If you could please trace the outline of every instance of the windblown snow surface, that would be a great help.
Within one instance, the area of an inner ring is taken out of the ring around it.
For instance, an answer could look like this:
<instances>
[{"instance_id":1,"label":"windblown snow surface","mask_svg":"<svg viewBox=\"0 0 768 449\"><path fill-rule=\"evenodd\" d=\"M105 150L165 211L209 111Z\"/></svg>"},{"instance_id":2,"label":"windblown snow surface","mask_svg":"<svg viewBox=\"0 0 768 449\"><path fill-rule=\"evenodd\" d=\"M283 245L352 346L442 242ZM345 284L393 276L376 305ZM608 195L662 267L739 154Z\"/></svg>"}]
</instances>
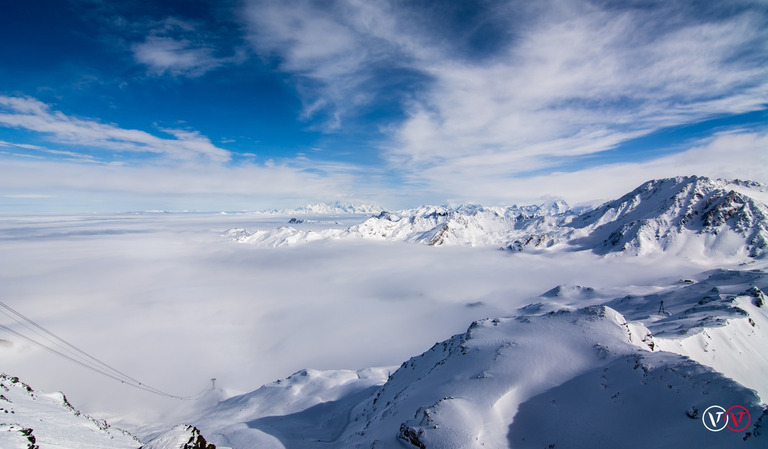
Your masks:
<instances>
[{"instance_id":1,"label":"windblown snow surface","mask_svg":"<svg viewBox=\"0 0 768 449\"><path fill-rule=\"evenodd\" d=\"M219 242L188 230L169 247L182 252L188 274L174 280L191 285L167 284L171 266L183 259L164 260L155 288L183 292L184 298L167 303L156 298L151 290L125 285L123 294L142 297L143 315L132 315L128 307L111 306L146 334L120 351L139 357L171 338L186 382L220 366L220 383L238 382L238 388L221 389L166 419L125 420L127 427L152 449L215 446L219 448L419 448L766 447L768 348L768 275L765 186L749 182L683 177L648 182L618 199L590 209L571 209L562 202L500 208L427 206L407 211L367 213L353 207L346 216L333 207L333 215L287 214L192 217L218 236ZM12 417L0 413L0 442L24 445L25 429L32 428L40 447L96 447L44 441L45 428L62 434L80 429L62 418L42 424L59 399L44 407L18 406ZM732 418L741 428L711 432L705 426L709 406L741 406L749 412ZM35 378L36 357L9 336L1 348L9 363ZM214 255L180 248L197 239L206 245L229 244ZM44 294L5 274L9 292ZM156 230L118 219L105 222L152 235ZM177 316L169 335L166 320L145 321L166 311ZM265 374L294 372L274 382L258 382ZM142 445L120 440L100 447L138 447ZM10 400L23 404L36 402L17 391ZM150 366L159 376L164 359L155 357ZM151 217L177 224L193 218ZM98 264L111 259L90 247ZM250 378L256 379L255 390L241 388ZM82 391L84 402L105 406ZM123 263L120 271L137 272L131 264ZM102 438L100 432L82 429L92 438ZM53 285L66 290L67 284L52 278ZM229 231L209 229L236 223Z\"/></svg>"}]
</instances>

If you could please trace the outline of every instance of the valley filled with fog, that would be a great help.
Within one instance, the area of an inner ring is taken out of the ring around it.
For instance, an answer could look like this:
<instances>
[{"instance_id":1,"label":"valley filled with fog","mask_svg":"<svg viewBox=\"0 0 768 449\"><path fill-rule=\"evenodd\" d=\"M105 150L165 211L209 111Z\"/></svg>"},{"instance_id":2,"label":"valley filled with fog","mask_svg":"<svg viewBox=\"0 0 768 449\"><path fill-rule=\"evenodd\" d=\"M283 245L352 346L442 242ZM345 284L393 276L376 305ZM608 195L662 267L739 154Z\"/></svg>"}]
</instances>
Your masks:
<instances>
[{"instance_id":1,"label":"valley filled with fog","mask_svg":"<svg viewBox=\"0 0 768 449\"><path fill-rule=\"evenodd\" d=\"M142 213L107 215L8 217L0 218L0 295L5 303L103 361L160 390L179 396L196 394L216 378L217 391L196 402L159 397L114 381L27 343L2 335L4 370L45 391L65 391L74 405L131 430L174 424L179 417L233 395L246 392L305 368L324 370L392 366L465 329L473 320L511 315L543 293L562 283L596 287L604 298L632 291L639 294L656 291L659 285L690 277L716 265L712 260L693 260L667 255L640 257L598 256L589 252L511 253L492 247L437 247L397 242L355 241L323 241L290 248L268 248L239 244L225 237L226 230L239 227L267 229L285 225L292 216L263 214ZM305 226L314 229L352 225L367 219L367 215L312 216Z\"/></svg>"}]
</instances>

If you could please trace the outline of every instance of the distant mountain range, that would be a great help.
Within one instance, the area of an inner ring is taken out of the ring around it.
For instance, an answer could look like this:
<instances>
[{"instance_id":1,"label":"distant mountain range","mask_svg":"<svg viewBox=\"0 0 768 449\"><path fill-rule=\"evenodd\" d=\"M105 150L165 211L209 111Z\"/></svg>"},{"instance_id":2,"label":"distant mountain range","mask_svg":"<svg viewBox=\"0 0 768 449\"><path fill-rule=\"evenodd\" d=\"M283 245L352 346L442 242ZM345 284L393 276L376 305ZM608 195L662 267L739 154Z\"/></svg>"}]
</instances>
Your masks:
<instances>
[{"instance_id":1,"label":"distant mountain range","mask_svg":"<svg viewBox=\"0 0 768 449\"><path fill-rule=\"evenodd\" d=\"M286 246L330 239L361 239L403 241L433 245L495 246L513 251L576 250L589 250L599 254L623 253L636 255L663 252L697 256L742 255L759 258L768 252L768 207L764 201L768 197L766 185L749 181L714 180L704 177L690 176L648 181L620 198L590 210L574 210L561 201L528 206L490 207L463 205L458 207L428 206L393 212L383 211L359 224L347 228L311 229L289 226L264 230L233 229L227 233L234 241L269 246Z\"/></svg>"},{"instance_id":2,"label":"distant mountain range","mask_svg":"<svg viewBox=\"0 0 768 449\"><path fill-rule=\"evenodd\" d=\"M336 202L311 204L294 209L276 209L265 211L265 213L279 215L333 215L356 214L379 214L383 208L372 204L341 202Z\"/></svg>"}]
</instances>

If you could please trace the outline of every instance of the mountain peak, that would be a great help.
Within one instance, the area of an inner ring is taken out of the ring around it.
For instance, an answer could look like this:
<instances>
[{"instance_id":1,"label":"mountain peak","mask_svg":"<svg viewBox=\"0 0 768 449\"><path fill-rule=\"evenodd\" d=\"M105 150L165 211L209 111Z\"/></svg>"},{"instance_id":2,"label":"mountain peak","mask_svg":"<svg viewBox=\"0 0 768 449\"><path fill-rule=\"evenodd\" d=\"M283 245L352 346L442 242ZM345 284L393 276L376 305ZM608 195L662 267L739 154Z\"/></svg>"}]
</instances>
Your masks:
<instances>
[{"instance_id":1,"label":"mountain peak","mask_svg":"<svg viewBox=\"0 0 768 449\"><path fill-rule=\"evenodd\" d=\"M216 446L207 442L198 428L188 425L178 425L170 430L160 435L138 449L216 449Z\"/></svg>"},{"instance_id":2,"label":"mountain peak","mask_svg":"<svg viewBox=\"0 0 768 449\"><path fill-rule=\"evenodd\" d=\"M584 237L573 242L584 248L591 248L600 253L619 251L637 254L660 251L697 252L714 251L718 253L734 255L743 250L751 257L763 256L768 248L768 206L745 194L729 189L730 181L694 176L689 176L648 181L622 197L578 217L572 224L574 228L586 230Z\"/></svg>"}]
</instances>

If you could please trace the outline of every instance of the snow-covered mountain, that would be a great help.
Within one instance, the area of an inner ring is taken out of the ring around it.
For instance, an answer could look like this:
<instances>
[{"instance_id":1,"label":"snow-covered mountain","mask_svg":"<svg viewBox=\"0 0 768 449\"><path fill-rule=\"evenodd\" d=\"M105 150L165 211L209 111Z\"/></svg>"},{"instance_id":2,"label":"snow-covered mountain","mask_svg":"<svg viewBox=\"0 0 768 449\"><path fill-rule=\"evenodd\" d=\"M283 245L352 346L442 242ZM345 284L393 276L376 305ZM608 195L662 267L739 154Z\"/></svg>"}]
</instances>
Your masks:
<instances>
[{"instance_id":1,"label":"snow-covered mountain","mask_svg":"<svg viewBox=\"0 0 768 449\"><path fill-rule=\"evenodd\" d=\"M494 245L501 241L508 241L518 236L527 236L534 233L545 236L570 216L567 204L561 201L539 205L503 208L497 207L484 207L476 205L464 205L453 208L429 206L398 212L384 212L348 229L346 235L370 239L385 240L396 240L423 243L434 246L445 245L469 245L473 246ZM548 245L545 237L541 241L533 242L534 246Z\"/></svg>"},{"instance_id":2,"label":"snow-covered mountain","mask_svg":"<svg viewBox=\"0 0 768 449\"><path fill-rule=\"evenodd\" d=\"M252 392L223 401L197 419L194 423L220 447L245 448L258 447L262 449L292 447L301 447L319 441L331 441L337 439L348 423L350 409L376 392L396 367L388 368L370 368L357 371L343 370L320 371L309 369L302 370L288 377L264 386Z\"/></svg>"},{"instance_id":3,"label":"snow-covered mountain","mask_svg":"<svg viewBox=\"0 0 768 449\"><path fill-rule=\"evenodd\" d=\"M434 206L423 206L418 208L394 212L383 211L359 224L344 229L332 228L316 230L304 230L289 226L250 232L241 228L229 230L226 235L234 241L274 247L289 246L321 240L340 239L364 239L386 241L401 241L419 243L435 246L446 245L497 246L502 242L514 242L520 248L526 247L541 248L555 244L554 236L561 225L576 216L563 201L556 201L540 205L503 207L484 207L476 205L464 205L456 207Z\"/></svg>"},{"instance_id":4,"label":"snow-covered mountain","mask_svg":"<svg viewBox=\"0 0 768 449\"><path fill-rule=\"evenodd\" d=\"M635 254L665 251L678 252L693 251L732 254L744 251L753 258L768 252L768 206L749 195L751 188L755 194L762 192L759 184L740 181L731 182L693 176L650 181L640 186L617 200L609 202L594 210L581 215L569 224L582 238L572 238L571 243L601 253L620 251Z\"/></svg>"},{"instance_id":5,"label":"snow-covered mountain","mask_svg":"<svg viewBox=\"0 0 768 449\"><path fill-rule=\"evenodd\" d=\"M284 209L267 211L267 213L279 215L333 215L356 214L363 214L368 215L381 213L382 208L373 204L357 203L341 202L337 201L335 202L310 204L294 209Z\"/></svg>"},{"instance_id":6,"label":"snow-covered mountain","mask_svg":"<svg viewBox=\"0 0 768 449\"><path fill-rule=\"evenodd\" d=\"M0 374L0 447L4 449L68 448L87 449L135 449L142 445L137 438L122 430L111 427L106 421L96 419L75 409L62 393L49 394L37 392L16 377Z\"/></svg>"},{"instance_id":7,"label":"snow-covered mountain","mask_svg":"<svg viewBox=\"0 0 768 449\"><path fill-rule=\"evenodd\" d=\"M227 400L201 414L195 423L221 448L343 448L355 448L606 447L638 448L690 445L697 447L765 447L768 386L763 374L768 371L768 309L762 289L768 288L768 273L760 270L716 270L670 285L651 294L607 297L606 292L580 286L559 286L549 290L515 316L475 321L465 333L455 335L403 363L397 370L327 371L304 370L247 394ZM708 432L703 426L704 411L711 405L741 405L750 412L749 425L737 432Z\"/></svg>"},{"instance_id":8,"label":"snow-covered mountain","mask_svg":"<svg viewBox=\"0 0 768 449\"><path fill-rule=\"evenodd\" d=\"M109 425L106 420L97 419L74 408L62 392L49 394L36 391L17 377L0 374L0 448L5 449L216 449L216 445L208 443L196 427L188 425L179 425L155 437L148 443L143 445L137 437L124 430L118 429Z\"/></svg>"},{"instance_id":9,"label":"snow-covered mountain","mask_svg":"<svg viewBox=\"0 0 768 449\"><path fill-rule=\"evenodd\" d=\"M302 230L289 226L252 232L241 229L231 230L228 234L234 241L269 246L287 246L328 239L368 239L413 242L436 246L444 245L491 246L517 251L562 249L571 250L590 250L600 254L619 252L635 255L662 252L699 256L739 256L759 257L768 253L768 207L764 202L766 189L764 185L748 181L728 181L692 176L649 181L619 199L608 202L595 209L579 213L560 201L531 206L501 208L470 205L456 207L428 206L395 212L384 212L345 229Z\"/></svg>"},{"instance_id":10,"label":"snow-covered mountain","mask_svg":"<svg viewBox=\"0 0 768 449\"><path fill-rule=\"evenodd\" d=\"M216 449L215 445L207 442L198 428L186 424L182 424L174 427L151 440L150 442L140 447L139 449Z\"/></svg>"},{"instance_id":11,"label":"snow-covered mountain","mask_svg":"<svg viewBox=\"0 0 768 449\"><path fill-rule=\"evenodd\" d=\"M713 447L764 447L768 382L768 308L764 291L768 291L767 261L763 259L713 270L679 279L625 286L554 285L523 303L513 290L527 280L510 278L519 283L485 296L455 295L480 306L469 308L459 305L457 313L492 313L504 316L475 321L463 332L420 350L399 367L352 370L302 370L289 377L198 411L177 427L169 423L167 433L152 433L143 447L155 449L264 448L283 448L619 447L694 446ZM692 251L699 244L713 255L732 246L709 244L725 235L747 248L755 240L755 250L740 250L745 255L761 255L759 239L765 229L765 205L758 198L764 186L746 182L713 181L703 178L679 178L649 182L623 197L587 212L575 212L562 205L504 208L465 206L454 208L426 207L402 213L385 212L345 229L329 229L305 223L280 232L233 230L229 237L273 245L304 243L313 239L397 240L437 245L495 245L546 231L552 246L522 245L524 251L559 251L592 250L599 254L622 252L643 255L656 252ZM97 422L62 406L64 396L33 393L17 381L9 380L0 398L0 447L79 447L138 447L140 443L117 436L103 444L104 432ZM708 432L704 426L705 410L712 405L745 407L750 412L749 425L738 431ZM600 269L629 262L582 254L561 254L567 260L598 260ZM510 295L510 307L486 308L480 300L498 296ZM397 316L411 313L412 302L397 301ZM493 263L536 259L497 256ZM646 268L648 261L631 259L633 267ZM68 443L87 431L85 444ZM621 272L608 269L592 279ZM346 316L347 309L332 308L332 313ZM381 296L400 298L398 289ZM706 265L720 267L720 259L712 259ZM621 231L615 246L609 237ZM659 230L646 240L648 228ZM410 246L408 254L424 252ZM547 264L558 258L541 257ZM67 444L51 444L57 437ZM395 282L382 272L384 282Z\"/></svg>"}]
</instances>

